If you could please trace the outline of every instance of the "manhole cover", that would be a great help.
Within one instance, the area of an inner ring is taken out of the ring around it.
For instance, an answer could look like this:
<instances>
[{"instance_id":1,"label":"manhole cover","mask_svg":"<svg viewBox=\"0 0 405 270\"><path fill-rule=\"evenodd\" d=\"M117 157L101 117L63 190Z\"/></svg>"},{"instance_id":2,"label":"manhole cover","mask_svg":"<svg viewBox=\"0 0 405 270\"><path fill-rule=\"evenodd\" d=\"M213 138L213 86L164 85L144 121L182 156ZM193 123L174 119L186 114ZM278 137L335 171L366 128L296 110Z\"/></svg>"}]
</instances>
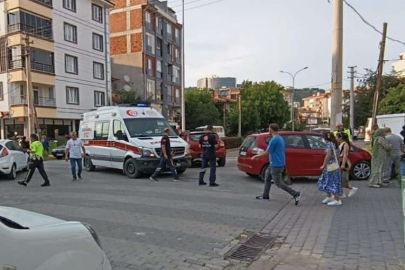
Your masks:
<instances>
[{"instance_id":1,"label":"manhole cover","mask_svg":"<svg viewBox=\"0 0 405 270\"><path fill-rule=\"evenodd\" d=\"M256 259L267 249L276 241L276 237L269 235L254 234L247 238L245 242L240 244L233 249L225 255L226 260L227 259L239 260L244 261L252 261Z\"/></svg>"}]
</instances>

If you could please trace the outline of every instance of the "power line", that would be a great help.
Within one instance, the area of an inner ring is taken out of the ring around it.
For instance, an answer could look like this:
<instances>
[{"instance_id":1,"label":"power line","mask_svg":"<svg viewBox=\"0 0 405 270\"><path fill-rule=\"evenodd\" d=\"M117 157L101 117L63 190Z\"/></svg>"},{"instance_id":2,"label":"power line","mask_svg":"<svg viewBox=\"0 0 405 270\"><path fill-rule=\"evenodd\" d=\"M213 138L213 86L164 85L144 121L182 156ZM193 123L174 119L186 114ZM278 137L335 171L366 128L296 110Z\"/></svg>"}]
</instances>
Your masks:
<instances>
[{"instance_id":1,"label":"power line","mask_svg":"<svg viewBox=\"0 0 405 270\"><path fill-rule=\"evenodd\" d=\"M185 5L191 4L197 2L204 1L202 0L192 0L194 1L186 2ZM181 7L183 5L181 4L173 6L171 8Z\"/></svg>"},{"instance_id":2,"label":"power line","mask_svg":"<svg viewBox=\"0 0 405 270\"><path fill-rule=\"evenodd\" d=\"M186 9L184 10L186 11L196 9L210 5L215 4L226 0L218 0L213 2L212 2L198 6ZM183 11L181 10L177 11L176 12L176 13L180 13Z\"/></svg>"},{"instance_id":3,"label":"power line","mask_svg":"<svg viewBox=\"0 0 405 270\"><path fill-rule=\"evenodd\" d=\"M353 10L360 18L364 23L373 29L373 30L381 35L383 35L383 33L370 23L361 15L359 11L357 11L355 7L354 7L349 3L345 0L342 1ZM401 44L405 46L405 42L387 36L386 38L394 42L400 43ZM327 1L330 3L330 0Z\"/></svg>"}]
</instances>

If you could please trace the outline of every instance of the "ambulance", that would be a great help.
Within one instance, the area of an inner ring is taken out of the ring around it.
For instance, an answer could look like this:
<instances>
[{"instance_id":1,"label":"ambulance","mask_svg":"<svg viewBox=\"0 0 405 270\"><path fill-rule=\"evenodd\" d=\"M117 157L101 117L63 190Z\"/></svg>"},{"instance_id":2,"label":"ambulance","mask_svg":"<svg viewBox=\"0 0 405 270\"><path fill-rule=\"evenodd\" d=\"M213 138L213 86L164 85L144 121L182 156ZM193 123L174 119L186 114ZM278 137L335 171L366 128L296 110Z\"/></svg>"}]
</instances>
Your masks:
<instances>
[{"instance_id":1,"label":"ambulance","mask_svg":"<svg viewBox=\"0 0 405 270\"><path fill-rule=\"evenodd\" d=\"M80 124L79 136L83 142L86 152L84 164L87 171L93 171L98 167L102 167L120 169L130 178L138 178L143 174L152 174L158 166L161 153L161 139L166 128L171 129L171 134L170 138L173 160L179 175L183 173L191 166L191 158L188 144L182 138L178 137L165 118L158 111L141 102L134 107L103 107L91 112L85 113Z\"/></svg>"}]
</instances>

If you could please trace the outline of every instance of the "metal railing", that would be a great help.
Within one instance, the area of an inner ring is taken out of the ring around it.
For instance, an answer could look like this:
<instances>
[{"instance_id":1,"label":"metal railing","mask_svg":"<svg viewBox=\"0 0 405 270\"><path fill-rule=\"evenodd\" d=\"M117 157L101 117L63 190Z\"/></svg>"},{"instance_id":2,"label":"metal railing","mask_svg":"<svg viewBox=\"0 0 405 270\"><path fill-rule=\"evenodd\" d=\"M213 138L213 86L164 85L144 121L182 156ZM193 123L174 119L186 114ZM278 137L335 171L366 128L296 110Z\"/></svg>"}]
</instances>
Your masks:
<instances>
[{"instance_id":1,"label":"metal railing","mask_svg":"<svg viewBox=\"0 0 405 270\"><path fill-rule=\"evenodd\" d=\"M51 7L53 6L52 0L32 0L32 1L41 3L41 4Z\"/></svg>"},{"instance_id":2,"label":"metal railing","mask_svg":"<svg viewBox=\"0 0 405 270\"><path fill-rule=\"evenodd\" d=\"M34 96L34 105L37 106L52 107L56 107L56 99L54 98L42 97ZM10 105L27 105L27 97L25 96L10 96Z\"/></svg>"},{"instance_id":3,"label":"metal railing","mask_svg":"<svg viewBox=\"0 0 405 270\"><path fill-rule=\"evenodd\" d=\"M54 74L54 66L52 65L35 62L31 61L31 69L34 71L38 71L46 73ZM25 63L25 59L21 59L19 60L10 60L9 63L9 68L10 70L15 69L19 69L24 68L26 67Z\"/></svg>"},{"instance_id":4,"label":"metal railing","mask_svg":"<svg viewBox=\"0 0 405 270\"><path fill-rule=\"evenodd\" d=\"M17 24L8 25L8 29L9 33L11 33L21 31L29 34L47 39L53 39L52 23L48 26L37 27L33 27L22 23L15 23Z\"/></svg>"}]
</instances>

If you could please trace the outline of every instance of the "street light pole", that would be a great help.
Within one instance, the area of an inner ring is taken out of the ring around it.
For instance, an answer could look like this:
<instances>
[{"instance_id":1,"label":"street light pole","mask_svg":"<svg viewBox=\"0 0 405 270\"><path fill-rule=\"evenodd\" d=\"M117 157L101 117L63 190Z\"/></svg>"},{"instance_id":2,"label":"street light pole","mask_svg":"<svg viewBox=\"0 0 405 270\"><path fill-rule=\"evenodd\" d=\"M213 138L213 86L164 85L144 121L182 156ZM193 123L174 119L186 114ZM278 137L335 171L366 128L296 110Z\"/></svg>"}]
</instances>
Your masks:
<instances>
[{"instance_id":1,"label":"street light pole","mask_svg":"<svg viewBox=\"0 0 405 270\"><path fill-rule=\"evenodd\" d=\"M298 73L307 69L309 68L307 67L302 68L304 69L299 70L293 75L292 73L284 71L279 71L282 73L283 73L287 74L291 76L293 81L293 86L291 98L291 115L292 127L292 131L295 131L295 124L294 109L294 105L295 87L295 77L296 77Z\"/></svg>"},{"instance_id":2,"label":"street light pole","mask_svg":"<svg viewBox=\"0 0 405 270\"><path fill-rule=\"evenodd\" d=\"M182 46L181 50L182 54L182 77L181 96L181 112L182 118L181 125L183 130L186 130L185 101L185 38L184 40L185 32L184 28L185 24L185 0L183 0L182 3Z\"/></svg>"}]
</instances>

